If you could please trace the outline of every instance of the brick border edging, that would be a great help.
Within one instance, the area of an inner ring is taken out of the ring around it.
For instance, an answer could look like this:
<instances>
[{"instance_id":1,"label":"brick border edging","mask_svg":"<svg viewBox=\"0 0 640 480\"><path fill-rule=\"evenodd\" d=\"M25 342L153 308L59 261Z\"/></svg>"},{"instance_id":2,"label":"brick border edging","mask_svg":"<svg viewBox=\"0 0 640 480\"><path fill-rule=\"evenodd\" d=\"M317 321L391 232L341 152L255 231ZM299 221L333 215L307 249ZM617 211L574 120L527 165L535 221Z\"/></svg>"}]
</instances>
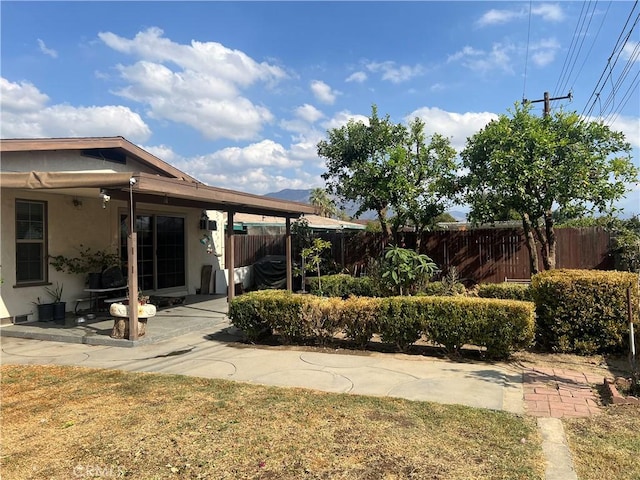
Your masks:
<instances>
[{"instance_id":1,"label":"brick border edging","mask_svg":"<svg viewBox=\"0 0 640 480\"><path fill-rule=\"evenodd\" d=\"M605 377L604 384L605 388L611 396L612 403L616 405L640 405L640 398L632 396L625 397L620 394L615 384L614 380L609 379Z\"/></svg>"}]
</instances>

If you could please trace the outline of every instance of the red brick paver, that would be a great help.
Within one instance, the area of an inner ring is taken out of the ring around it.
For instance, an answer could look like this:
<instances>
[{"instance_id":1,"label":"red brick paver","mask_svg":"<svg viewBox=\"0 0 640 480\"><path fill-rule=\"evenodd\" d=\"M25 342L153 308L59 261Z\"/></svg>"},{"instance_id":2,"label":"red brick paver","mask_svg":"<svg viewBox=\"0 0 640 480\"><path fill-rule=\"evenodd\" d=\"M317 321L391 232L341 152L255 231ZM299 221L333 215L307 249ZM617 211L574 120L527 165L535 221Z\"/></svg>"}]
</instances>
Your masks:
<instances>
[{"instance_id":1,"label":"red brick paver","mask_svg":"<svg viewBox=\"0 0 640 480\"><path fill-rule=\"evenodd\" d=\"M538 367L526 370L523 374L523 384L525 408L528 414L539 417L552 417L556 418L569 417L582 417L600 413L600 408L593 386L603 382L603 377L596 376L569 370Z\"/></svg>"}]
</instances>

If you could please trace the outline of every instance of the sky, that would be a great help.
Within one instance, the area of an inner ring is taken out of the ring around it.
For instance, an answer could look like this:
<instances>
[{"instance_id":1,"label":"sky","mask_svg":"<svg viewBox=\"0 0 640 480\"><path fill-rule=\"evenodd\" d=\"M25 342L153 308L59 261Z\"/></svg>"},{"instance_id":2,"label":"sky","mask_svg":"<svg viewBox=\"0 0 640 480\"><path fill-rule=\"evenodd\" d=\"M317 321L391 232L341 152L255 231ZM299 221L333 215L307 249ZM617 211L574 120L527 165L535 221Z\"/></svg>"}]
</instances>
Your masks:
<instances>
[{"instance_id":1,"label":"sky","mask_svg":"<svg viewBox=\"0 0 640 480\"><path fill-rule=\"evenodd\" d=\"M440 133L460 152L471 135L524 99L539 100L548 91L552 97L573 97L551 102L552 110L574 111L624 132L633 149L633 163L640 167L640 5L633 1L551 2L526 1L310 2L14 2L0 1L1 40L0 75L0 134L3 138L121 136L207 184L257 194L293 189L324 187L325 161L317 156L317 142L327 138L327 130L344 125L349 119L366 120L374 104L395 123L406 123L418 116L426 122L427 134ZM640 186L630 185L633 190L617 206L624 209L624 216L640 212ZM542 114L542 103L535 103L534 112Z\"/></svg>"}]
</instances>

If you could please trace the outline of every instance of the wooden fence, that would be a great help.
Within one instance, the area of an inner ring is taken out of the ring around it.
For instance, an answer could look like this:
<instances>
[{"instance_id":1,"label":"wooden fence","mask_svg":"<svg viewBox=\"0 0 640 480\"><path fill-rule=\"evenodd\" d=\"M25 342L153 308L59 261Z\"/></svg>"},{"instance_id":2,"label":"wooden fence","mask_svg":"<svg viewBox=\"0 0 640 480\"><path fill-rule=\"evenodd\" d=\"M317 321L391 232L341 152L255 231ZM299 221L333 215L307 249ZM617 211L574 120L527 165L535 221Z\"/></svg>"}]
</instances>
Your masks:
<instances>
[{"instance_id":1,"label":"wooden fence","mask_svg":"<svg viewBox=\"0 0 640 480\"><path fill-rule=\"evenodd\" d=\"M471 230L429 232L422 235L420 253L427 253L445 273L452 266L456 267L460 278L473 282L502 282L506 278L522 279L529 278L529 258L522 229L475 229ZM557 243L557 268L613 269L613 257L609 254L610 236L603 228L568 228L556 229ZM321 234L320 237L332 243L331 259L339 266L343 266L351 271L360 271L365 268L369 258L378 258L384 249L380 235L365 232L349 233L336 232ZM235 266L249 265L266 255L285 255L284 236L274 235L235 236ZM416 248L416 233L405 233L401 241L406 248ZM300 253L294 252L295 259ZM542 261L539 253L541 270Z\"/></svg>"}]
</instances>

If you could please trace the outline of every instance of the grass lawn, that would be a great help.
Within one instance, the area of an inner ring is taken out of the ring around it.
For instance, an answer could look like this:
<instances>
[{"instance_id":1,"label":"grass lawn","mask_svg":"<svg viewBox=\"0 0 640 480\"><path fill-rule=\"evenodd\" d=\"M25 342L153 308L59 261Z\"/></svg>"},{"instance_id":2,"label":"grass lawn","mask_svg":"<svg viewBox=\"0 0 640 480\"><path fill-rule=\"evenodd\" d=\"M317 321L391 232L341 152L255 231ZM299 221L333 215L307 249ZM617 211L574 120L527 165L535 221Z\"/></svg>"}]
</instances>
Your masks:
<instances>
[{"instance_id":1,"label":"grass lawn","mask_svg":"<svg viewBox=\"0 0 640 480\"><path fill-rule=\"evenodd\" d=\"M576 471L580 480L626 479L631 480L640 480L640 406L609 406L603 414L581 419L565 419L563 422L569 445L573 454Z\"/></svg>"},{"instance_id":2,"label":"grass lawn","mask_svg":"<svg viewBox=\"0 0 640 480\"><path fill-rule=\"evenodd\" d=\"M544 461L535 419L501 412L396 399L324 393L170 375L132 373L59 366L4 366L0 368L2 389L2 453L0 467L4 480L91 478L174 479L407 479L544 479Z\"/></svg>"}]
</instances>

